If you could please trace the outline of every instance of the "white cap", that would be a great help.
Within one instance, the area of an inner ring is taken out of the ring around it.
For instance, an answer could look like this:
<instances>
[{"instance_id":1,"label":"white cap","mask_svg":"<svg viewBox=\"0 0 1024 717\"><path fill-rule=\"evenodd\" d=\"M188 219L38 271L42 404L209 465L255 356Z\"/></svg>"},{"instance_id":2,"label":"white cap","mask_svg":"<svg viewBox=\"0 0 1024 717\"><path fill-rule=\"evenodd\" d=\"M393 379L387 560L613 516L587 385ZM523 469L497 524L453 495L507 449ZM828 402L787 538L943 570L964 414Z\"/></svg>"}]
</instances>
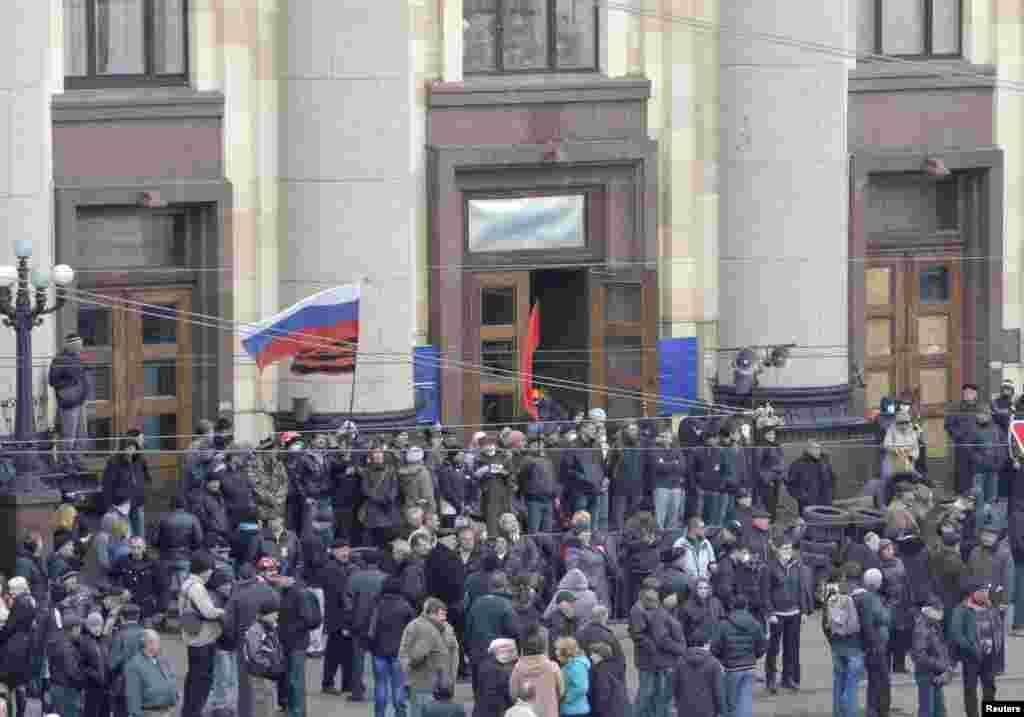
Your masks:
<instances>
[{"instance_id":1,"label":"white cap","mask_svg":"<svg viewBox=\"0 0 1024 717\"><path fill-rule=\"evenodd\" d=\"M409 463L418 463L422 462L424 455L422 448L414 446L407 449L406 458Z\"/></svg>"},{"instance_id":2,"label":"white cap","mask_svg":"<svg viewBox=\"0 0 1024 717\"><path fill-rule=\"evenodd\" d=\"M605 410L598 408L590 410L588 416L591 420L596 421L602 422L606 420L607 416Z\"/></svg>"}]
</instances>

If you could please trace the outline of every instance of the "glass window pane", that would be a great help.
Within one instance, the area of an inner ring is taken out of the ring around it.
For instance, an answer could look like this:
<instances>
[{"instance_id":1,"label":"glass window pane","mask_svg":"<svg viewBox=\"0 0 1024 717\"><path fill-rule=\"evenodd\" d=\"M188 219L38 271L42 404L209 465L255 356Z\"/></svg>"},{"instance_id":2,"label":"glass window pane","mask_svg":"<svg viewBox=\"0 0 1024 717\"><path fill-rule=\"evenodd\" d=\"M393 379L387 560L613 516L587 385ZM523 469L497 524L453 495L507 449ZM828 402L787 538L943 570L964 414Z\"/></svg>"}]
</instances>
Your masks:
<instances>
[{"instance_id":1,"label":"glass window pane","mask_svg":"<svg viewBox=\"0 0 1024 717\"><path fill-rule=\"evenodd\" d=\"M869 268L866 272L866 288L867 302L869 306L886 306L890 303L891 287L891 269L884 267Z\"/></svg>"},{"instance_id":2,"label":"glass window pane","mask_svg":"<svg viewBox=\"0 0 1024 717\"><path fill-rule=\"evenodd\" d=\"M482 301L481 314L481 325L486 326L514 325L516 319L515 302L515 288L484 288L481 292Z\"/></svg>"},{"instance_id":3,"label":"glass window pane","mask_svg":"<svg viewBox=\"0 0 1024 717\"><path fill-rule=\"evenodd\" d=\"M503 199L473 199L468 202L468 231L469 249L474 252L536 250L581 248L585 246L585 196L581 195L526 197Z\"/></svg>"},{"instance_id":4,"label":"glass window pane","mask_svg":"<svg viewBox=\"0 0 1024 717\"><path fill-rule=\"evenodd\" d=\"M177 309L175 305L150 305L143 310L142 325L143 344L174 344L177 340Z\"/></svg>"},{"instance_id":5,"label":"glass window pane","mask_svg":"<svg viewBox=\"0 0 1024 717\"><path fill-rule=\"evenodd\" d=\"M942 418L924 419L923 428L928 455L928 459L946 457L948 450L948 445L947 432L945 431Z\"/></svg>"},{"instance_id":6,"label":"glass window pane","mask_svg":"<svg viewBox=\"0 0 1024 717\"><path fill-rule=\"evenodd\" d=\"M607 407L607 416L610 420L641 417L642 412L641 400L632 398L613 395L608 396Z\"/></svg>"},{"instance_id":7,"label":"glass window pane","mask_svg":"<svg viewBox=\"0 0 1024 717\"><path fill-rule=\"evenodd\" d=\"M924 33L925 15L924 0L885 0L882 4L883 13L882 24L883 54L904 55L919 55L924 53Z\"/></svg>"},{"instance_id":8,"label":"glass window pane","mask_svg":"<svg viewBox=\"0 0 1024 717\"><path fill-rule=\"evenodd\" d=\"M932 54L940 54L959 55L961 51L960 44L960 31L961 27L960 8L961 0L932 0L933 4L932 31Z\"/></svg>"},{"instance_id":9,"label":"glass window pane","mask_svg":"<svg viewBox=\"0 0 1024 717\"><path fill-rule=\"evenodd\" d=\"M892 355L892 320L885 318L876 318L866 321L866 354L870 357L882 357Z\"/></svg>"},{"instance_id":10,"label":"glass window pane","mask_svg":"<svg viewBox=\"0 0 1024 717\"><path fill-rule=\"evenodd\" d=\"M891 383L891 376L889 371L878 371L866 373L866 402L868 407L874 408L879 406L882 398L891 395L892 388Z\"/></svg>"},{"instance_id":11,"label":"glass window pane","mask_svg":"<svg viewBox=\"0 0 1024 717\"><path fill-rule=\"evenodd\" d=\"M140 74L145 73L144 44L144 0L96 0L96 72L101 75Z\"/></svg>"},{"instance_id":12,"label":"glass window pane","mask_svg":"<svg viewBox=\"0 0 1024 717\"><path fill-rule=\"evenodd\" d=\"M87 75L87 20L85 4L86 0L64 0L63 11L64 53L64 75L71 77L81 77Z\"/></svg>"},{"instance_id":13,"label":"glass window pane","mask_svg":"<svg viewBox=\"0 0 1024 717\"><path fill-rule=\"evenodd\" d=\"M89 400L105 401L112 400L112 369L110 365L94 364L89 366L89 370L88 377L91 383L92 390L90 391Z\"/></svg>"},{"instance_id":14,"label":"glass window pane","mask_svg":"<svg viewBox=\"0 0 1024 717\"><path fill-rule=\"evenodd\" d=\"M876 6L877 0L857 0L857 51L865 53L876 53L875 25L876 17Z\"/></svg>"},{"instance_id":15,"label":"glass window pane","mask_svg":"<svg viewBox=\"0 0 1024 717\"><path fill-rule=\"evenodd\" d=\"M556 53L556 62L560 69L594 69L597 65L595 24L596 20L595 3L591 0L557 0L556 9Z\"/></svg>"},{"instance_id":16,"label":"glass window pane","mask_svg":"<svg viewBox=\"0 0 1024 717\"><path fill-rule=\"evenodd\" d=\"M633 336L622 337L616 336L610 336L605 338L605 351L609 374L618 374L633 377L638 377L642 376L643 358L643 350L641 338Z\"/></svg>"},{"instance_id":17,"label":"glass window pane","mask_svg":"<svg viewBox=\"0 0 1024 717\"><path fill-rule=\"evenodd\" d=\"M112 318L111 309L107 308L87 305L83 303L79 305L78 320L78 330L85 347L105 347L112 345Z\"/></svg>"},{"instance_id":18,"label":"glass window pane","mask_svg":"<svg viewBox=\"0 0 1024 717\"><path fill-rule=\"evenodd\" d=\"M482 412L484 424L499 424L513 422L517 417L517 410L516 397L514 393L507 394L483 394L482 399Z\"/></svg>"},{"instance_id":19,"label":"glass window pane","mask_svg":"<svg viewBox=\"0 0 1024 717\"><path fill-rule=\"evenodd\" d=\"M505 70L513 71L518 70L545 69L548 65L548 46L547 5L549 0L505 0L502 24L503 66Z\"/></svg>"},{"instance_id":20,"label":"glass window pane","mask_svg":"<svg viewBox=\"0 0 1024 717\"><path fill-rule=\"evenodd\" d=\"M111 417L101 418L93 416L88 416L87 423L88 433L95 451L111 451L116 449L115 441L113 440L113 421Z\"/></svg>"},{"instance_id":21,"label":"glass window pane","mask_svg":"<svg viewBox=\"0 0 1024 717\"><path fill-rule=\"evenodd\" d=\"M143 365L144 389L144 397L172 397L177 395L176 376L176 359L160 359L145 361Z\"/></svg>"},{"instance_id":22,"label":"glass window pane","mask_svg":"<svg viewBox=\"0 0 1024 717\"><path fill-rule=\"evenodd\" d=\"M496 58L498 17L497 13L497 0L464 0L463 42L464 46L464 73L469 73L495 71L498 67Z\"/></svg>"},{"instance_id":23,"label":"glass window pane","mask_svg":"<svg viewBox=\"0 0 1024 717\"><path fill-rule=\"evenodd\" d=\"M924 268L920 273L920 303L939 303L949 301L950 297L950 279L948 267L942 265L937 265Z\"/></svg>"},{"instance_id":24,"label":"glass window pane","mask_svg":"<svg viewBox=\"0 0 1024 717\"><path fill-rule=\"evenodd\" d=\"M642 322L642 294L640 285L609 285L607 289L606 310L606 320L614 322Z\"/></svg>"},{"instance_id":25,"label":"glass window pane","mask_svg":"<svg viewBox=\"0 0 1024 717\"><path fill-rule=\"evenodd\" d=\"M948 394L949 372L945 367L920 369L920 389L921 403L925 405L945 405L949 398Z\"/></svg>"},{"instance_id":26,"label":"glass window pane","mask_svg":"<svg viewBox=\"0 0 1024 717\"><path fill-rule=\"evenodd\" d=\"M158 74L181 74L185 72L184 51L184 13L183 0L155 0L154 17L154 37L153 56L154 62L153 73Z\"/></svg>"},{"instance_id":27,"label":"glass window pane","mask_svg":"<svg viewBox=\"0 0 1024 717\"><path fill-rule=\"evenodd\" d=\"M146 450L177 450L176 434L178 433L177 414L162 414L160 415L151 415L143 417L142 431Z\"/></svg>"},{"instance_id":28,"label":"glass window pane","mask_svg":"<svg viewBox=\"0 0 1024 717\"><path fill-rule=\"evenodd\" d=\"M497 369L501 371L518 371L517 360L516 343L514 338L491 340L483 341L481 346L482 362L486 369ZM483 376L482 380L491 382L514 379L510 376L507 377L503 374Z\"/></svg>"},{"instance_id":29,"label":"glass window pane","mask_svg":"<svg viewBox=\"0 0 1024 717\"><path fill-rule=\"evenodd\" d=\"M959 228L958 183L954 178L937 183L935 197L936 205L935 220L937 230L954 230Z\"/></svg>"}]
</instances>

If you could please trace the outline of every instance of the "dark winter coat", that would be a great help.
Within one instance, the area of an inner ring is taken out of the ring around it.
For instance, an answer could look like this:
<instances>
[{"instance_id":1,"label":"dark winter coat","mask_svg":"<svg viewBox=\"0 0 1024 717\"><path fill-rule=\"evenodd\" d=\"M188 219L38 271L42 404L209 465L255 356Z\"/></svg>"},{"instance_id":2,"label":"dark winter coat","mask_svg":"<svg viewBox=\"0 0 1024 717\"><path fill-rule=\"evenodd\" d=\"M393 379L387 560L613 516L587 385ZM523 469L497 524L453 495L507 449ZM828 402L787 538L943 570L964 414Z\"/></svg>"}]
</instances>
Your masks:
<instances>
[{"instance_id":1,"label":"dark winter coat","mask_svg":"<svg viewBox=\"0 0 1024 717\"><path fill-rule=\"evenodd\" d=\"M855 542L850 544L846 554L846 558L844 562L855 562L862 566L863 571L870 569L877 569L881 570L881 564L877 553L863 543Z\"/></svg>"},{"instance_id":2,"label":"dark winter coat","mask_svg":"<svg viewBox=\"0 0 1024 717\"><path fill-rule=\"evenodd\" d=\"M51 683L74 689L83 689L86 685L81 656L77 644L73 641L62 631L58 631L53 634L47 646L47 654Z\"/></svg>"},{"instance_id":3,"label":"dark winter coat","mask_svg":"<svg viewBox=\"0 0 1024 717\"><path fill-rule=\"evenodd\" d=\"M230 468L222 473L221 482L221 490L224 498L230 526L234 529L250 514L255 511L257 506L254 486L246 475Z\"/></svg>"},{"instance_id":4,"label":"dark winter coat","mask_svg":"<svg viewBox=\"0 0 1024 717\"><path fill-rule=\"evenodd\" d=\"M144 619L161 612L163 599L169 586L169 576L157 564L145 557L139 560L127 555L115 561L110 577L113 584L122 589L130 591L132 595L132 602L140 606Z\"/></svg>"},{"instance_id":5,"label":"dark winter coat","mask_svg":"<svg viewBox=\"0 0 1024 717\"><path fill-rule=\"evenodd\" d=\"M652 488L686 488L690 480L691 461L687 458L687 453L679 449L670 447L659 447L646 450L647 474Z\"/></svg>"},{"instance_id":6,"label":"dark winter coat","mask_svg":"<svg viewBox=\"0 0 1024 717\"><path fill-rule=\"evenodd\" d=\"M224 609L225 611L223 618L223 640L226 647L233 648L242 643L246 631L255 623L258 618L260 607L267 601L277 601L277 594L274 588L267 582L259 578L255 578L236 583Z\"/></svg>"},{"instance_id":7,"label":"dark winter coat","mask_svg":"<svg viewBox=\"0 0 1024 717\"><path fill-rule=\"evenodd\" d=\"M1015 562L1024 562L1024 505L1022 505L1011 511L1008 517L1009 538L1011 553Z\"/></svg>"},{"instance_id":8,"label":"dark winter coat","mask_svg":"<svg viewBox=\"0 0 1024 717\"><path fill-rule=\"evenodd\" d=\"M615 574L613 566L602 546L590 545L584 545L575 538L570 538L567 542L565 565L566 571L576 568L580 569L586 577L590 588L596 594L599 604L611 605L611 583Z\"/></svg>"},{"instance_id":9,"label":"dark winter coat","mask_svg":"<svg viewBox=\"0 0 1024 717\"><path fill-rule=\"evenodd\" d=\"M278 630L282 646L286 654L295 651L305 651L309 648L310 632L318 627L322 621L322 616L318 614L314 616L310 614L308 607L307 586L297 579L293 584L285 589L281 594Z\"/></svg>"},{"instance_id":10,"label":"dark winter coat","mask_svg":"<svg viewBox=\"0 0 1024 717\"><path fill-rule=\"evenodd\" d=\"M699 488L704 491L721 493L725 490L722 468L722 448L709 445L694 450L692 456L694 460L693 473Z\"/></svg>"},{"instance_id":11,"label":"dark winter coat","mask_svg":"<svg viewBox=\"0 0 1024 717\"><path fill-rule=\"evenodd\" d=\"M630 611L629 624L629 633L634 643L634 662L638 671L648 671L655 672L671 669L677 656L682 654L686 645L673 640L670 629L668 612L660 605L648 607L638 601Z\"/></svg>"},{"instance_id":12,"label":"dark winter coat","mask_svg":"<svg viewBox=\"0 0 1024 717\"><path fill-rule=\"evenodd\" d=\"M466 617L465 632L465 651L478 659L485 655L492 641L499 638L517 639L520 633L518 618L511 601L507 595L496 593L489 593L476 599L470 608Z\"/></svg>"},{"instance_id":13,"label":"dark winter coat","mask_svg":"<svg viewBox=\"0 0 1024 717\"><path fill-rule=\"evenodd\" d=\"M452 505L457 514L461 514L465 506L466 500L466 489L471 477L464 465L457 465L450 461L446 461L438 467L436 474L440 497Z\"/></svg>"},{"instance_id":14,"label":"dark winter coat","mask_svg":"<svg viewBox=\"0 0 1024 717\"><path fill-rule=\"evenodd\" d=\"M287 576L296 576L301 575L304 568L304 556L301 542L294 532L285 530L276 538L270 528L266 528L261 533L257 542L252 562L256 562L263 557L271 557L278 561L280 574Z\"/></svg>"},{"instance_id":15,"label":"dark winter coat","mask_svg":"<svg viewBox=\"0 0 1024 717\"><path fill-rule=\"evenodd\" d=\"M410 557L402 564L398 574L401 582L402 593L413 606L419 608L427 596L427 580L425 559L416 557Z\"/></svg>"},{"instance_id":16,"label":"dark winter coat","mask_svg":"<svg viewBox=\"0 0 1024 717\"><path fill-rule=\"evenodd\" d=\"M91 634L83 631L79 644L82 671L86 682L85 689L105 689L108 683L109 671L109 652L107 646Z\"/></svg>"},{"instance_id":17,"label":"dark winter coat","mask_svg":"<svg viewBox=\"0 0 1024 717\"><path fill-rule=\"evenodd\" d=\"M396 467L387 461L381 464L368 464L360 469L362 493L366 496L365 509L365 525L368 529L397 527L401 521L399 502L399 484Z\"/></svg>"},{"instance_id":18,"label":"dark winter coat","mask_svg":"<svg viewBox=\"0 0 1024 717\"><path fill-rule=\"evenodd\" d=\"M113 506L128 502L135 506L144 504L145 488L152 480L148 465L142 455L136 454L131 457L124 453L120 453L111 457L106 464L102 484L105 510L110 510Z\"/></svg>"},{"instance_id":19,"label":"dark winter coat","mask_svg":"<svg viewBox=\"0 0 1024 717\"><path fill-rule=\"evenodd\" d=\"M644 495L648 492L647 467L645 459L646 448L639 439L635 442L622 435L617 445L609 455L607 476L611 480L610 491L613 495L622 496L638 497ZM600 452L592 451L597 453L600 458Z\"/></svg>"},{"instance_id":20,"label":"dark winter coat","mask_svg":"<svg viewBox=\"0 0 1024 717\"><path fill-rule=\"evenodd\" d=\"M360 636L365 636L368 629L373 608L380 594L387 575L375 566L371 566L357 571L351 575L348 582L343 605L343 614L349 622L347 629Z\"/></svg>"},{"instance_id":21,"label":"dark winter coat","mask_svg":"<svg viewBox=\"0 0 1024 717\"><path fill-rule=\"evenodd\" d=\"M19 544L16 550L16 554L14 570L14 576L25 578L28 583L31 594L40 602L46 601L49 595L49 583L43 558L35 556L26 545Z\"/></svg>"},{"instance_id":22,"label":"dark winter coat","mask_svg":"<svg viewBox=\"0 0 1024 717\"><path fill-rule=\"evenodd\" d=\"M982 660L982 651L978 639L978 631L977 627L979 611L964 604L959 604L953 609L948 626L948 638L951 646L960 657L978 662ZM999 655L1003 648L1004 631L998 628L1000 623L999 611L993 608L989 608L995 623L993 653Z\"/></svg>"},{"instance_id":23,"label":"dark winter coat","mask_svg":"<svg viewBox=\"0 0 1024 717\"><path fill-rule=\"evenodd\" d=\"M161 517L156 530L155 546L160 552L161 560L187 560L192 552L199 550L203 544L204 538L202 527L196 516L182 509L178 509L166 514Z\"/></svg>"},{"instance_id":24,"label":"dark winter coat","mask_svg":"<svg viewBox=\"0 0 1024 717\"><path fill-rule=\"evenodd\" d=\"M561 479L564 486L577 493L589 496L601 494L606 475L605 467L601 453L594 445L567 448L562 456L561 467Z\"/></svg>"},{"instance_id":25,"label":"dark winter coat","mask_svg":"<svg viewBox=\"0 0 1024 717\"><path fill-rule=\"evenodd\" d=\"M505 711L513 705L514 701L510 693L510 678L515 665L514 661L500 663L494 654L488 654L480 663L475 686L473 717L504 717Z\"/></svg>"},{"instance_id":26,"label":"dark winter coat","mask_svg":"<svg viewBox=\"0 0 1024 717\"><path fill-rule=\"evenodd\" d=\"M908 591L908 581L905 566L900 558L894 558L888 561L881 561L881 571L883 575L883 581L880 593L884 603L891 612L893 630L899 630L907 629L913 625L914 606L910 603Z\"/></svg>"},{"instance_id":27,"label":"dark winter coat","mask_svg":"<svg viewBox=\"0 0 1024 717\"><path fill-rule=\"evenodd\" d=\"M466 576L465 567L456 552L439 541L426 559L426 569L427 591L429 595L437 597L449 606L461 602L463 595L463 588Z\"/></svg>"},{"instance_id":28,"label":"dark winter coat","mask_svg":"<svg viewBox=\"0 0 1024 717\"><path fill-rule=\"evenodd\" d=\"M762 572L762 594L765 600L765 614L798 612L808 614L814 610L814 587L810 583L809 574L802 562L794 559L785 565L775 558L767 564Z\"/></svg>"},{"instance_id":29,"label":"dark winter coat","mask_svg":"<svg viewBox=\"0 0 1024 717\"><path fill-rule=\"evenodd\" d=\"M417 615L411 603L391 581L386 581L373 609L376 613L373 634L369 642L370 653L376 657L397 657L402 635L405 628ZM371 613L371 621L375 619Z\"/></svg>"},{"instance_id":30,"label":"dark winter coat","mask_svg":"<svg viewBox=\"0 0 1024 717\"><path fill-rule=\"evenodd\" d=\"M767 495L770 487L783 481L786 476L786 463L782 448L775 444L761 443L752 449L753 482L756 489L762 495Z\"/></svg>"},{"instance_id":31,"label":"dark winter coat","mask_svg":"<svg viewBox=\"0 0 1024 717\"><path fill-rule=\"evenodd\" d=\"M192 504L196 517L202 526L204 537L208 538L210 534L218 535L230 542L232 535L232 527L228 516L226 503L222 495L215 495L208 490L204 489L196 494Z\"/></svg>"},{"instance_id":32,"label":"dark winter coat","mask_svg":"<svg viewBox=\"0 0 1024 717\"><path fill-rule=\"evenodd\" d=\"M929 564L930 572L933 578L935 591L942 600L945 609L950 610L960 601L962 580L965 573L965 565L961 557L959 549L955 546L943 546L930 556Z\"/></svg>"},{"instance_id":33,"label":"dark winter coat","mask_svg":"<svg viewBox=\"0 0 1024 717\"><path fill-rule=\"evenodd\" d=\"M343 563L330 556L321 570L324 593L324 625L325 631L328 635L336 633L348 628L349 621L346 616L344 601L349 581L358 567L354 562Z\"/></svg>"},{"instance_id":34,"label":"dark winter coat","mask_svg":"<svg viewBox=\"0 0 1024 717\"><path fill-rule=\"evenodd\" d=\"M519 481L520 489L524 497L528 499L549 499L558 495L559 489L552 460L545 456L526 455L519 466L520 476Z\"/></svg>"},{"instance_id":35,"label":"dark winter coat","mask_svg":"<svg viewBox=\"0 0 1024 717\"><path fill-rule=\"evenodd\" d=\"M49 385L55 389L58 407L63 410L82 405L88 398L87 394L88 382L85 368L79 353L67 350L63 350L54 360L51 364L48 379Z\"/></svg>"},{"instance_id":36,"label":"dark winter coat","mask_svg":"<svg viewBox=\"0 0 1024 717\"><path fill-rule=\"evenodd\" d=\"M724 686L724 670L721 663L707 650L697 647L690 647L676 666L674 677L674 692L677 705L686 705L685 715L695 717L715 717L726 714Z\"/></svg>"},{"instance_id":37,"label":"dark winter coat","mask_svg":"<svg viewBox=\"0 0 1024 717\"><path fill-rule=\"evenodd\" d=\"M36 608L26 596L19 596L11 607L7 623L0 630L0 682L11 688L27 684L33 677L34 657L37 644L34 626L37 614Z\"/></svg>"},{"instance_id":38,"label":"dark winter coat","mask_svg":"<svg viewBox=\"0 0 1024 717\"><path fill-rule=\"evenodd\" d=\"M602 663L611 667L612 671L619 680L624 682L626 677L626 661L620 642L612 630L605 626L595 622L591 622L576 632L576 638L580 648L585 655L589 655L591 646L600 642L607 643L613 652L612 657Z\"/></svg>"},{"instance_id":39,"label":"dark winter coat","mask_svg":"<svg viewBox=\"0 0 1024 717\"><path fill-rule=\"evenodd\" d=\"M699 630L706 629L708 634L713 641L725 612L720 599L714 595L709 596L707 600L700 600L694 591L681 610L680 620L683 627L684 635L688 644L692 644L693 637Z\"/></svg>"},{"instance_id":40,"label":"dark winter coat","mask_svg":"<svg viewBox=\"0 0 1024 717\"><path fill-rule=\"evenodd\" d=\"M500 515L511 511L512 500L518 490L517 477L512 468L500 453L493 456L480 456L474 468L474 475L480 486L481 494L481 506L489 535L498 535Z\"/></svg>"},{"instance_id":41,"label":"dark winter coat","mask_svg":"<svg viewBox=\"0 0 1024 717\"><path fill-rule=\"evenodd\" d=\"M933 622L927 619L923 614L919 614L913 628L911 657L914 664L915 672L924 672L934 676L940 675L952 669L952 662L949 644L944 636L942 622Z\"/></svg>"},{"instance_id":42,"label":"dark winter coat","mask_svg":"<svg viewBox=\"0 0 1024 717\"><path fill-rule=\"evenodd\" d=\"M791 464L786 482L786 486L790 494L801 506L812 505L830 505L833 500L836 483L836 478L829 457L824 453L819 460L805 453Z\"/></svg>"},{"instance_id":43,"label":"dark winter coat","mask_svg":"<svg viewBox=\"0 0 1024 717\"><path fill-rule=\"evenodd\" d=\"M597 664L592 664L589 677L589 693L588 698L591 708L591 717L620 717L630 713L630 703L625 683L617 673L614 665L609 662L603 661Z\"/></svg>"},{"instance_id":44,"label":"dark winter coat","mask_svg":"<svg viewBox=\"0 0 1024 717\"><path fill-rule=\"evenodd\" d=\"M712 651L721 662L726 671L752 669L758 660L766 652L765 628L746 610L732 610L723 620L712 646Z\"/></svg>"},{"instance_id":45,"label":"dark winter coat","mask_svg":"<svg viewBox=\"0 0 1024 717\"><path fill-rule=\"evenodd\" d=\"M899 555L906 569L907 592L907 598L910 605L916 608L922 606L933 596L938 596L930 570L929 562L930 558L929 551L919 537L899 542Z\"/></svg>"},{"instance_id":46,"label":"dark winter coat","mask_svg":"<svg viewBox=\"0 0 1024 717\"><path fill-rule=\"evenodd\" d=\"M544 568L542 554L534 539L527 535L521 534L516 542L513 542L511 536L508 537L508 557L504 569L507 575L512 576L522 575L528 573L542 573Z\"/></svg>"},{"instance_id":47,"label":"dark winter coat","mask_svg":"<svg viewBox=\"0 0 1024 717\"><path fill-rule=\"evenodd\" d=\"M1008 447L1004 438L1006 434L1000 431L995 424L990 423L985 426L979 426L975 424L968 439L969 471L974 474L983 473L996 473L1001 469L1008 459Z\"/></svg>"}]
</instances>

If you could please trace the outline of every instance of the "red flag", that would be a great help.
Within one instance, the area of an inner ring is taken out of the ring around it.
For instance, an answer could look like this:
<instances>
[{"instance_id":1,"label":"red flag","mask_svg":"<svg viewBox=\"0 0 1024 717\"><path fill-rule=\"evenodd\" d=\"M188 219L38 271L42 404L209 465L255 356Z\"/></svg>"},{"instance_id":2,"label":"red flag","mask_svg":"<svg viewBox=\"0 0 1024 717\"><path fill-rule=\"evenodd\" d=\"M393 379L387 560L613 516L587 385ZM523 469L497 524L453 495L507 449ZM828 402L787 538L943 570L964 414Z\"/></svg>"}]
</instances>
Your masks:
<instances>
[{"instance_id":1,"label":"red flag","mask_svg":"<svg viewBox=\"0 0 1024 717\"><path fill-rule=\"evenodd\" d=\"M1015 443L1017 448L1020 453L1024 454L1024 420L1015 420L1010 422L1010 438L1011 442Z\"/></svg>"},{"instance_id":2,"label":"red flag","mask_svg":"<svg viewBox=\"0 0 1024 717\"><path fill-rule=\"evenodd\" d=\"M539 303L535 303L530 314L524 347L520 355L520 368L523 406L529 415L535 420L539 419L537 409L532 400L533 359L540 342L540 330Z\"/></svg>"}]
</instances>

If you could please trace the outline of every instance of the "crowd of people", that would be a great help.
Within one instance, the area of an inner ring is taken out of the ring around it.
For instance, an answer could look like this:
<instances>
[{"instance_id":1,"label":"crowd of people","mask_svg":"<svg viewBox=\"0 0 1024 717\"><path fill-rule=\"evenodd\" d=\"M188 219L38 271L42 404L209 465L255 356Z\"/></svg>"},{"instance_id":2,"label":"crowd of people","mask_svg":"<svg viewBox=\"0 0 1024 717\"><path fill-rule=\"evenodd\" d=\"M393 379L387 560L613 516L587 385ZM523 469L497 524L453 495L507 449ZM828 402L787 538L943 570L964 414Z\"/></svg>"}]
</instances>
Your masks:
<instances>
[{"instance_id":1,"label":"crowd of people","mask_svg":"<svg viewBox=\"0 0 1024 717\"><path fill-rule=\"evenodd\" d=\"M1012 493L1020 466L1009 449L990 500L983 485L939 502L905 450L880 432L880 449L895 456L884 471L885 524L852 543L841 542L824 572L803 557L809 526L803 519L780 520L780 495L788 492L800 508L831 504L837 486L829 457L816 442L789 463L776 440L779 423L769 408L725 418L687 418L677 427L651 419L608 422L600 408L568 421L476 434L463 446L440 425L422 433L364 436L349 421L330 434L282 433L255 447L236 442L229 419L199 423L169 510L145 520L149 473L139 433L124 436L102 475L106 513L93 533L71 506L61 506L52 537L31 532L19 547L15 574L6 584L0 644L0 679L18 716L36 700L61 717L137 717L180 710L183 717L305 716L308 657L321 657L320 686L327 696L369 703L377 717L457 717L465 710L451 699L457 681L471 683L475 717L667 717L676 704L680 715L750 717L755 683L762 678L769 695L801 690L801 630L816 610L833 654L834 717L855 717L858 685L867 675L867 715L889 716L891 672L906 672L910 655L922 717L944 715L943 691L959 665L969 717L977 717L977 681L986 700L994 697L996 676L1004 667L1007 606L1024 572L1024 495ZM161 653L160 631L181 634L189 657L181 698L172 666ZM625 621L639 683L635 695L626 687L626 654L614 621ZM910 407L896 406L893 423L903 424ZM1016 610L1013 634L1021 634L1022 610ZM364 669L372 664L372 695Z\"/></svg>"}]
</instances>

